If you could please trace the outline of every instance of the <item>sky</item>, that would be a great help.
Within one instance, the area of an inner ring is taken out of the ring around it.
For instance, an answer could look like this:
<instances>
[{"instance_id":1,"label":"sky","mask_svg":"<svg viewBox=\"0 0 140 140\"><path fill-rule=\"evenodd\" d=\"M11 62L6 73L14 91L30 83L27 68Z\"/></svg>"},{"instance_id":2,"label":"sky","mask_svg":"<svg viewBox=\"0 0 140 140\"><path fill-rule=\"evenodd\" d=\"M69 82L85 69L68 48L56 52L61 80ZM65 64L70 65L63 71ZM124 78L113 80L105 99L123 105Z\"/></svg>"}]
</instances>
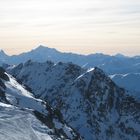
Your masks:
<instances>
[{"instance_id":1,"label":"sky","mask_svg":"<svg viewBox=\"0 0 140 140\"><path fill-rule=\"evenodd\" d=\"M84 54L97 53L114 54L118 53L122 53L126 55L140 55L140 0L0 0L0 48L4 50L7 54L18 54L22 52L28 51L36 47L41 44L47 46L51 48L55 48L61 51L68 52L72 52Z\"/></svg>"}]
</instances>

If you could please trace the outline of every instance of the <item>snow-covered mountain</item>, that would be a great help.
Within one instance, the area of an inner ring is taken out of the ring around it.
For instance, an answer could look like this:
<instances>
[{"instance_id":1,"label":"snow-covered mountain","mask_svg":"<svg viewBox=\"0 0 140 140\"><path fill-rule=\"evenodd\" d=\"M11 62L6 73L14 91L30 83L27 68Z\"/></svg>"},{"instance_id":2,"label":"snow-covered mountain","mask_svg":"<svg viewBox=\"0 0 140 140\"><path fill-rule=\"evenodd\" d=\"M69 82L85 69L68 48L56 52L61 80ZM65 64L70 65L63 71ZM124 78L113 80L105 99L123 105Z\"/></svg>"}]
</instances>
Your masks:
<instances>
[{"instance_id":1,"label":"snow-covered mountain","mask_svg":"<svg viewBox=\"0 0 140 140\"><path fill-rule=\"evenodd\" d=\"M132 92L133 92L133 96L135 96L139 98L140 100L140 73L128 73L126 74L116 74L110 75L110 78L114 81L115 81L116 84L122 87L124 87L128 90Z\"/></svg>"},{"instance_id":2,"label":"snow-covered mountain","mask_svg":"<svg viewBox=\"0 0 140 140\"><path fill-rule=\"evenodd\" d=\"M96 66L102 69L109 75L128 75L124 78L129 80L129 82L125 82L128 80L123 80L125 79L120 76L114 77L113 78L112 80L116 82L119 86L126 88L127 90L131 90L133 93L134 94L140 96L140 86L137 84L136 83L134 87L133 84L134 82L135 84L135 75L137 75L137 78L139 84L140 82L140 72L140 56L130 57L125 56L121 54L117 54L113 56L101 54L101 53L86 55L82 55L70 53L64 53L60 52L55 49L50 48L46 47L40 45L38 48L34 49L29 52L20 54L21 55L16 55L10 56L6 55L2 50L0 53L0 64L4 63L11 64L16 64L23 63L29 60L30 59L34 61L40 62L44 62L48 60L50 60L56 63L59 62L71 62L75 64L82 66L80 67L91 68ZM7 65L4 65L4 67L7 67ZM132 78L131 79L129 75L131 75Z\"/></svg>"},{"instance_id":3,"label":"snow-covered mountain","mask_svg":"<svg viewBox=\"0 0 140 140\"><path fill-rule=\"evenodd\" d=\"M0 65L2 65L4 63L10 63L8 61L9 57L8 54L7 56L3 50L0 50Z\"/></svg>"},{"instance_id":4,"label":"snow-covered mountain","mask_svg":"<svg viewBox=\"0 0 140 140\"><path fill-rule=\"evenodd\" d=\"M57 108L53 109L48 103L39 99L34 98L32 93L31 93L25 89L25 86L21 85L17 82L15 78L5 72L4 69L0 68L0 139L3 140L13 140L11 139L18 140L79 140L81 139L78 133L65 123L62 116L60 112Z\"/></svg>"},{"instance_id":5,"label":"snow-covered mountain","mask_svg":"<svg viewBox=\"0 0 140 140\"><path fill-rule=\"evenodd\" d=\"M138 73L140 72L140 56L129 57L119 54L117 54L113 56L107 55L100 53L93 54L87 55L82 55L71 53L64 53L60 52L53 48L49 48L44 46L40 46L28 52L17 55L9 56L6 54L5 54L3 50L1 50L0 55L0 61L4 63L4 62L8 64L16 64L23 63L29 60L31 60L39 62L44 62L48 60L50 60L56 63L59 62L71 62L75 64L79 65L82 67L88 68L97 66L103 69L109 74L120 74L129 73L133 72Z\"/></svg>"},{"instance_id":6,"label":"snow-covered mountain","mask_svg":"<svg viewBox=\"0 0 140 140\"><path fill-rule=\"evenodd\" d=\"M26 63L16 66L12 68L9 68L9 72L20 81L31 89L36 97L48 102L55 108L59 109L63 115L65 121L71 126L76 129L85 140L107 140L111 139L116 140L138 140L140 137L140 101L128 95L128 94L124 89L120 88L100 69L96 67L88 70L80 67L80 66L70 63L61 63L63 62L55 63L49 61L42 63L27 61Z\"/></svg>"}]
</instances>

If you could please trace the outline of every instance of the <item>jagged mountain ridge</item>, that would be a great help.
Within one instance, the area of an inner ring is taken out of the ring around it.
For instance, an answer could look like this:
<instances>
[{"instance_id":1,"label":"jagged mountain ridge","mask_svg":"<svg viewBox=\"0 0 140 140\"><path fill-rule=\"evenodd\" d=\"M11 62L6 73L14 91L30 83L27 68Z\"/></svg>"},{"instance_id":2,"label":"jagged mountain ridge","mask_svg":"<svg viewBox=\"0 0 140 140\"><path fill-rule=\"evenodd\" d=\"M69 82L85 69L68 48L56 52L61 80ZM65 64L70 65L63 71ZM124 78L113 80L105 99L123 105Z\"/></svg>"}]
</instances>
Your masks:
<instances>
[{"instance_id":1,"label":"jagged mountain ridge","mask_svg":"<svg viewBox=\"0 0 140 140\"><path fill-rule=\"evenodd\" d=\"M96 66L102 69L109 75L117 75L115 74L125 75L125 79L127 80L124 80L123 76L115 77L115 76L111 79L121 86L127 89L128 90L132 91L133 95L135 93L136 96L140 97L140 86L136 84L134 87L131 83L134 83L135 81L135 75L137 75L139 84L140 82L140 75L138 75L140 72L140 56L128 57L121 54L113 55L115 56L105 55L100 53L87 55L82 55L71 53L64 53L60 52L55 49L50 48L40 45L39 47L30 51L26 53L23 53L19 55L15 55L11 56L6 55L3 51L1 51L0 56L0 64L4 63L11 64L16 64L23 63L30 59L34 61L40 62L44 62L48 60L50 60L56 63L59 62L71 62L75 64L79 65L82 67L88 68ZM4 65L4 67L7 67L7 65ZM131 76L133 78L130 78L130 74ZM130 81L130 83L125 81Z\"/></svg>"},{"instance_id":2,"label":"jagged mountain ridge","mask_svg":"<svg viewBox=\"0 0 140 140\"><path fill-rule=\"evenodd\" d=\"M24 64L21 64L9 70L10 73L27 85L32 89L36 97L40 98L49 102L52 106L60 109L63 115L66 122L76 129L86 140L104 140L108 139L119 140L117 139L124 140L126 139L131 140L131 139L135 140L139 139L140 134L139 130L140 126L140 122L139 118L140 114L140 102L127 94L124 89L118 87L101 69L97 68L87 70L80 67L71 63L64 63L60 62L55 64L49 61L44 63L40 63L29 61Z\"/></svg>"},{"instance_id":3,"label":"jagged mountain ridge","mask_svg":"<svg viewBox=\"0 0 140 140\"><path fill-rule=\"evenodd\" d=\"M61 114L59 110L57 109L54 110L48 103L41 100L33 97L32 93L26 90L24 86L20 85L12 76L6 73L5 73L4 69L0 68L0 121L0 139L3 140L7 139L8 140L14 139L17 140L23 140L21 139L28 140L33 140L31 139L38 140L78 140L76 139L81 140L80 136L78 133L65 123Z\"/></svg>"}]
</instances>

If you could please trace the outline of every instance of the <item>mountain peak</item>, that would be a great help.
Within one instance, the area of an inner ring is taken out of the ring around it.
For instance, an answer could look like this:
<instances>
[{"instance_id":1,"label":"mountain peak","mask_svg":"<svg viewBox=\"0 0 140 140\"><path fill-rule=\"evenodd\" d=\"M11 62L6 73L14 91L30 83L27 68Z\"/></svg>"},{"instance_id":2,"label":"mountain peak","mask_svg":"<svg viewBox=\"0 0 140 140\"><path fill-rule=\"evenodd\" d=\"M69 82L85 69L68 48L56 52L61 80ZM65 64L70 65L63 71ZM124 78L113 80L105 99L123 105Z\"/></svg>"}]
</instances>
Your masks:
<instances>
[{"instance_id":1,"label":"mountain peak","mask_svg":"<svg viewBox=\"0 0 140 140\"><path fill-rule=\"evenodd\" d=\"M0 53L4 53L5 52L1 49L0 48Z\"/></svg>"},{"instance_id":2,"label":"mountain peak","mask_svg":"<svg viewBox=\"0 0 140 140\"><path fill-rule=\"evenodd\" d=\"M104 71L101 69L97 67L94 68L94 73L98 73L104 75L106 75Z\"/></svg>"},{"instance_id":3,"label":"mountain peak","mask_svg":"<svg viewBox=\"0 0 140 140\"><path fill-rule=\"evenodd\" d=\"M114 56L116 57L121 58L127 57L126 56L120 53L118 53Z\"/></svg>"},{"instance_id":4,"label":"mountain peak","mask_svg":"<svg viewBox=\"0 0 140 140\"><path fill-rule=\"evenodd\" d=\"M49 47L43 45L39 45L36 49L45 49Z\"/></svg>"},{"instance_id":5,"label":"mountain peak","mask_svg":"<svg viewBox=\"0 0 140 140\"><path fill-rule=\"evenodd\" d=\"M1 49L0 50L0 56L6 56L5 52Z\"/></svg>"},{"instance_id":6,"label":"mountain peak","mask_svg":"<svg viewBox=\"0 0 140 140\"><path fill-rule=\"evenodd\" d=\"M35 51L58 51L56 49L47 47L48 46L40 45L36 48L32 50Z\"/></svg>"}]
</instances>

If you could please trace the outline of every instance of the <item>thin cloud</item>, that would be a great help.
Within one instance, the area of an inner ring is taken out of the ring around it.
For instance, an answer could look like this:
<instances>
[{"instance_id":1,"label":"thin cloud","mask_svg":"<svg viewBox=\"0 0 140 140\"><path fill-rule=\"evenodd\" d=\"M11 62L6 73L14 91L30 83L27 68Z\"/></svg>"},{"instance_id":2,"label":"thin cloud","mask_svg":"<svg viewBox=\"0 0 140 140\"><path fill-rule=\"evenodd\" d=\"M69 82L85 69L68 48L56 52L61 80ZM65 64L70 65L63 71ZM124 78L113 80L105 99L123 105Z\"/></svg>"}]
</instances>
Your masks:
<instances>
[{"instance_id":1,"label":"thin cloud","mask_svg":"<svg viewBox=\"0 0 140 140\"><path fill-rule=\"evenodd\" d=\"M140 36L138 32L140 29L140 0L78 0L50 0L4 0L0 1L0 37L5 37L6 42L4 43L2 39L0 40L0 44L4 44L4 48L9 46L8 42L13 42L9 39L12 38L14 43L16 42L18 48L18 42L27 46L34 44L28 42L36 42L38 41L43 43L52 42L63 44L66 46L72 42L68 42L74 39L73 44L80 44L75 47L78 47L83 44L85 44L88 42L93 42L89 45L88 43L86 47L91 47L95 43L97 47L102 45L103 50L108 47L103 47L111 44L113 39L117 46L122 46L125 42L127 48L127 40L134 42L136 42L140 44L140 40L136 38ZM115 42L116 38L122 38L121 41ZM25 39L18 39L21 34ZM38 38L34 38L34 36L39 36L39 40L35 41ZM64 41L64 38L70 38L70 40ZM101 43L101 40L106 42L107 39L107 43ZM135 43L132 47L136 47ZM12 34L15 34L14 38ZM25 41L27 38L27 44ZM61 43L58 41L62 41ZM16 40L18 38L17 42ZM54 45L53 44L48 45Z\"/></svg>"}]
</instances>

